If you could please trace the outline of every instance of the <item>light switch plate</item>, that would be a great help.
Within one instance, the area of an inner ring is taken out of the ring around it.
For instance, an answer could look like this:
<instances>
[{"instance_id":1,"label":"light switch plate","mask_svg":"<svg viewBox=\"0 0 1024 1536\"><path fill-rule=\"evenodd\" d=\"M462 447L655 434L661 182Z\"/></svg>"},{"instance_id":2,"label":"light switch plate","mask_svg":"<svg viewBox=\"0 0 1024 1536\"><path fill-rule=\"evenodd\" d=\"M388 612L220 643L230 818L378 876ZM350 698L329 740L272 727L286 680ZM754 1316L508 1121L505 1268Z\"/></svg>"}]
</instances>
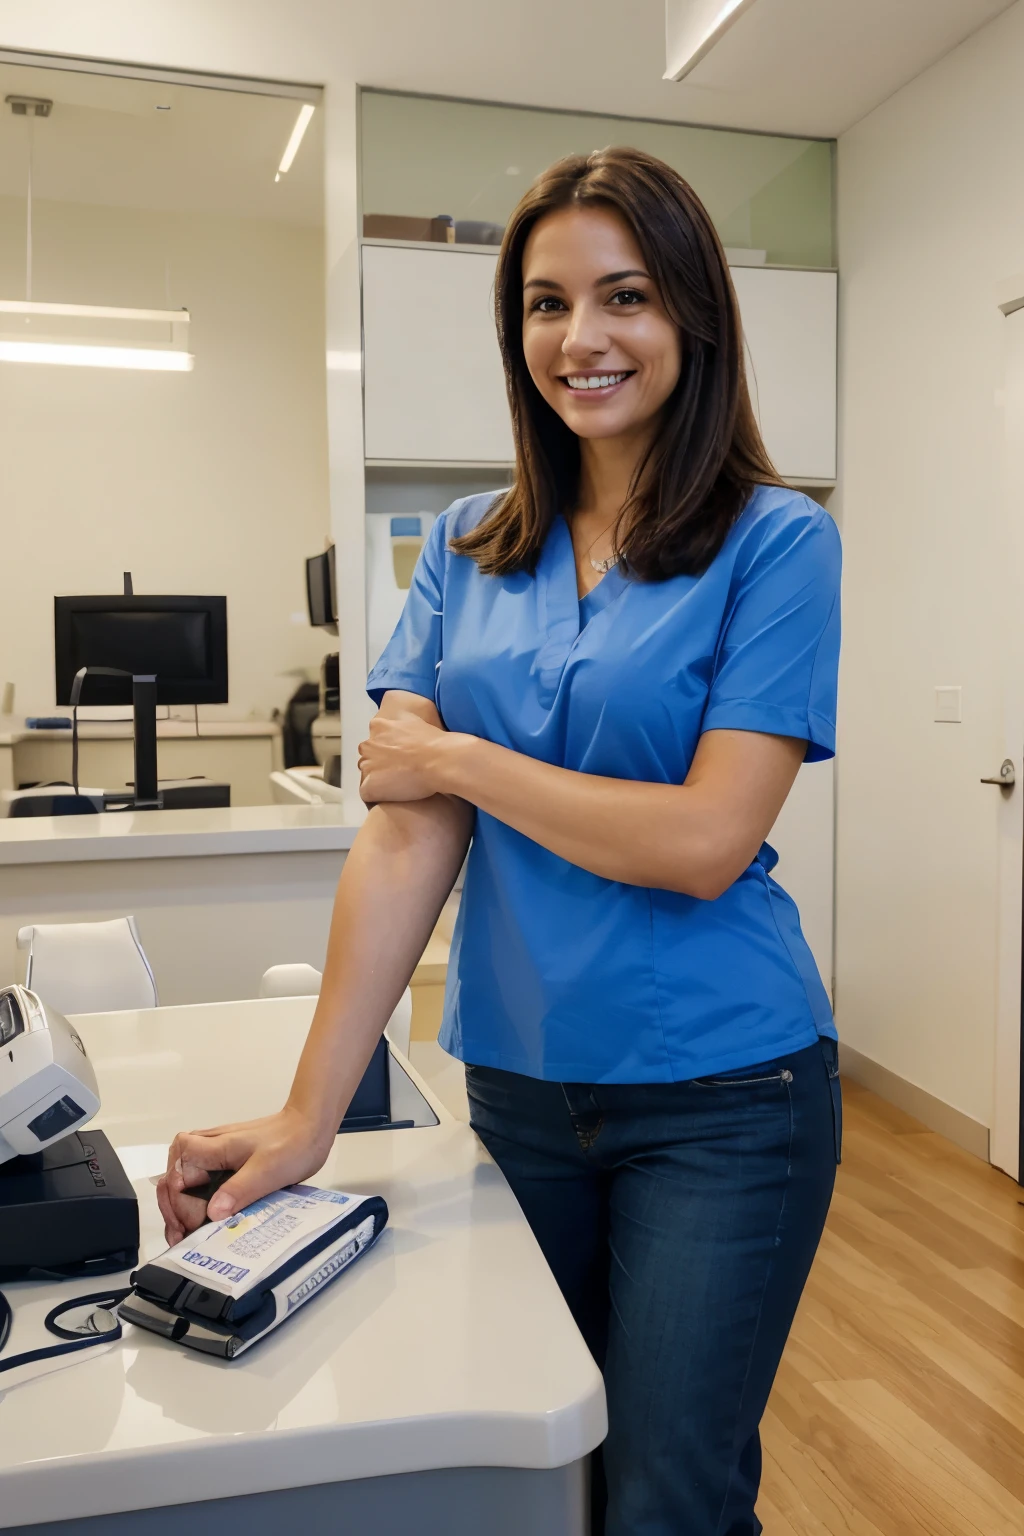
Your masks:
<instances>
[{"instance_id":1,"label":"light switch plate","mask_svg":"<svg viewBox=\"0 0 1024 1536\"><path fill-rule=\"evenodd\" d=\"M934 721L945 723L962 723L962 685L936 685L934 691Z\"/></svg>"}]
</instances>

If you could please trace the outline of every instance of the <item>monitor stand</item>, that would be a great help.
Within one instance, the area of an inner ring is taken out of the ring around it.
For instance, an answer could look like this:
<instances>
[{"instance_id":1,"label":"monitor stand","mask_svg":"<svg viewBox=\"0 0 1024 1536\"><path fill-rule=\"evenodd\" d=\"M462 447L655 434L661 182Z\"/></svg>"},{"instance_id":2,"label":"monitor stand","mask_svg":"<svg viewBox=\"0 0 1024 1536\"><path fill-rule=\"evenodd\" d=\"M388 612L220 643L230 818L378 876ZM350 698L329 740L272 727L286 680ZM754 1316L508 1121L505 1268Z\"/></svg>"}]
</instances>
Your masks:
<instances>
[{"instance_id":1,"label":"monitor stand","mask_svg":"<svg viewBox=\"0 0 1024 1536\"><path fill-rule=\"evenodd\" d=\"M155 675L133 675L134 793L134 809L143 810L161 808L157 774L157 727L156 718L157 696L157 681Z\"/></svg>"},{"instance_id":2,"label":"monitor stand","mask_svg":"<svg viewBox=\"0 0 1024 1536\"><path fill-rule=\"evenodd\" d=\"M168 783L161 789L158 779L157 752L157 679L155 675L133 675L134 793L104 794L104 810L134 810L226 808L230 806L230 786L201 779Z\"/></svg>"}]
</instances>

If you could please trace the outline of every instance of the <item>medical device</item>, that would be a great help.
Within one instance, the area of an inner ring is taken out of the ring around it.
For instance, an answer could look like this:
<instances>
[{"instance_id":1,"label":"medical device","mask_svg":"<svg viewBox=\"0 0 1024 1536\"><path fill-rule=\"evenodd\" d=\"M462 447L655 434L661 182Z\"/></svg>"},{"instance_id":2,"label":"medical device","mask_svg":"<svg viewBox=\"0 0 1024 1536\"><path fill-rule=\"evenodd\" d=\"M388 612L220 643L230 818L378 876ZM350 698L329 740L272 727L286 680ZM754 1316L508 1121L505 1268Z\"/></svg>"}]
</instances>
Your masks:
<instances>
[{"instance_id":1,"label":"medical device","mask_svg":"<svg viewBox=\"0 0 1024 1536\"><path fill-rule=\"evenodd\" d=\"M120 1304L120 1318L195 1350L232 1360L279 1326L328 1285L372 1246L388 1221L388 1207L380 1196L360 1196L307 1185L293 1185L256 1201L230 1217L204 1225L131 1276L133 1293Z\"/></svg>"},{"instance_id":2,"label":"medical device","mask_svg":"<svg viewBox=\"0 0 1024 1536\"><path fill-rule=\"evenodd\" d=\"M11 985L0 988L0 1279L43 1274L70 1278L127 1269L137 1261L139 1225L136 1195L105 1135L98 1131L82 1132L100 1107L96 1078L81 1038L69 1021L26 987Z\"/></svg>"},{"instance_id":3,"label":"medical device","mask_svg":"<svg viewBox=\"0 0 1024 1536\"><path fill-rule=\"evenodd\" d=\"M100 1107L96 1079L80 1036L65 1017L47 1006L29 988L13 985L0 988L0 1279L79 1278L128 1269L138 1261L139 1226L137 1197L112 1147L100 1131L82 1132ZM64 1301L46 1317L45 1327L64 1342L0 1361L0 1371L87 1348L120 1336L120 1325L108 1311L127 1292L110 1290ZM91 1304L108 1315L110 1328L67 1329L58 1320L69 1310ZM11 1307L0 1291L0 1351L11 1328Z\"/></svg>"},{"instance_id":4,"label":"medical device","mask_svg":"<svg viewBox=\"0 0 1024 1536\"><path fill-rule=\"evenodd\" d=\"M0 1164L19 1155L38 1153L91 1119L100 1107L96 1077L78 1033L63 1015L46 1008L37 995L26 988L14 985L0 989Z\"/></svg>"},{"instance_id":5,"label":"medical device","mask_svg":"<svg viewBox=\"0 0 1024 1536\"><path fill-rule=\"evenodd\" d=\"M376 663L388 642L401 615L410 586L416 563L428 534L436 519L436 514L425 512L402 516L373 512L366 514L367 606L367 660L371 667Z\"/></svg>"}]
</instances>

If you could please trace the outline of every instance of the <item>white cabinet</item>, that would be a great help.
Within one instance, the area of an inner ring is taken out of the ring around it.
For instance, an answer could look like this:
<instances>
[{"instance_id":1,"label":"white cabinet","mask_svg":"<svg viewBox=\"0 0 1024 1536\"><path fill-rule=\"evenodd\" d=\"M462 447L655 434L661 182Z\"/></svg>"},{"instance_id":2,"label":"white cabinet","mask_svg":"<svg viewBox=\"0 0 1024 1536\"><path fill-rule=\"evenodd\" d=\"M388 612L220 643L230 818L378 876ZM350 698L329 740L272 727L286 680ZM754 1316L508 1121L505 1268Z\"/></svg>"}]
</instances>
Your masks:
<instances>
[{"instance_id":1,"label":"white cabinet","mask_svg":"<svg viewBox=\"0 0 1024 1536\"><path fill-rule=\"evenodd\" d=\"M514 455L504 379L493 318L493 291L497 253L364 244L362 251L363 286L365 455L370 460L452 463L509 463Z\"/></svg>"},{"instance_id":2,"label":"white cabinet","mask_svg":"<svg viewBox=\"0 0 1024 1536\"><path fill-rule=\"evenodd\" d=\"M837 275L833 272L769 268L737 267L731 271L741 310L748 360L748 377L752 399L768 452L784 479L801 479L818 483L836 478Z\"/></svg>"},{"instance_id":3,"label":"white cabinet","mask_svg":"<svg viewBox=\"0 0 1024 1536\"><path fill-rule=\"evenodd\" d=\"M503 374L494 330L493 299L496 252L365 244L362 251L365 366L365 451L367 460L432 463L508 463L513 454ZM836 472L836 274L828 272L767 268L734 268L733 273L743 319L752 396L769 452L784 478L831 482Z\"/></svg>"}]
</instances>

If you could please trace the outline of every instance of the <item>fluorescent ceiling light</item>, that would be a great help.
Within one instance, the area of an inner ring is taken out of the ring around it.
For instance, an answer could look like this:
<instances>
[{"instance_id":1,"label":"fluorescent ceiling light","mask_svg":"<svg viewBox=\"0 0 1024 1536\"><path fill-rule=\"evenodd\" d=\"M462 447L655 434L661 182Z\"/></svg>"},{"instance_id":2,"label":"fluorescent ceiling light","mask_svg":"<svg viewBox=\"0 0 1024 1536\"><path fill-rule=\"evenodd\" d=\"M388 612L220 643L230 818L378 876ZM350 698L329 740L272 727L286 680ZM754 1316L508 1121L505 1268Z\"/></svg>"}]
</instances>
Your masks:
<instances>
[{"instance_id":1,"label":"fluorescent ceiling light","mask_svg":"<svg viewBox=\"0 0 1024 1536\"><path fill-rule=\"evenodd\" d=\"M35 302L27 300L0 300L0 313L48 316L75 317L90 319L110 319L132 321L159 322L173 324L189 324L190 316L187 310L165 310L74 304Z\"/></svg>"},{"instance_id":2,"label":"fluorescent ceiling light","mask_svg":"<svg viewBox=\"0 0 1024 1536\"><path fill-rule=\"evenodd\" d=\"M666 68L663 79L679 81L686 77L710 51L739 16L754 4L756 0L666 0Z\"/></svg>"},{"instance_id":3,"label":"fluorescent ceiling light","mask_svg":"<svg viewBox=\"0 0 1024 1536\"><path fill-rule=\"evenodd\" d=\"M304 103L301 107L290 138L288 142L281 160L275 180L279 178L290 170L307 128L315 109L313 103Z\"/></svg>"},{"instance_id":4,"label":"fluorescent ceiling light","mask_svg":"<svg viewBox=\"0 0 1024 1536\"><path fill-rule=\"evenodd\" d=\"M194 356L184 351L45 342L0 340L0 361L10 361L77 366L158 371L192 371Z\"/></svg>"}]
</instances>

